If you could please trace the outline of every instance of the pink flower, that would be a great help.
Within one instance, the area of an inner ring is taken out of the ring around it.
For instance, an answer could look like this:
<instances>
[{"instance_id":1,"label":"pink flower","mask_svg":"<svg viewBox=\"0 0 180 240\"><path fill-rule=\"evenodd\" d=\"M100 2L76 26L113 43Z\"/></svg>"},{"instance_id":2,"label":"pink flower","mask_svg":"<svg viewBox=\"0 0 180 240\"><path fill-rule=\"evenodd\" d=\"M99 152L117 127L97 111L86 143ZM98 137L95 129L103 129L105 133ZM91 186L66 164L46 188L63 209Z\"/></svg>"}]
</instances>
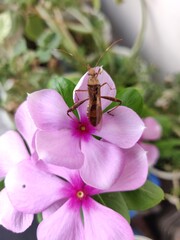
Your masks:
<instances>
[{"instance_id":1,"label":"pink flower","mask_svg":"<svg viewBox=\"0 0 180 240\"><path fill-rule=\"evenodd\" d=\"M144 123L146 128L145 129L139 142L139 143L147 152L147 156L149 164L149 166L150 166L154 165L157 161L159 157L159 151L158 149L155 145L147 143L143 142L145 141L153 141L157 140L161 137L162 131L161 125L152 117L148 117L144 119Z\"/></svg>"},{"instance_id":2,"label":"pink flower","mask_svg":"<svg viewBox=\"0 0 180 240\"><path fill-rule=\"evenodd\" d=\"M48 166L42 161L33 162L29 161L22 161L9 172L6 178L5 183L9 197L16 209L28 214L43 212L43 220L38 227L37 234L39 240L56 240L60 239L67 240L101 240L99 239L108 240L134 240L133 234L129 224L122 216L110 209L98 203L91 197L104 191L92 187L83 182L78 170L72 170L60 167L54 165ZM145 151L137 144L132 148L124 151L124 155L126 164L117 180L106 192L123 191L133 190L141 186L146 179L148 169L147 164Z\"/></svg>"},{"instance_id":3,"label":"pink flower","mask_svg":"<svg viewBox=\"0 0 180 240\"><path fill-rule=\"evenodd\" d=\"M5 178L8 173L13 167L15 165L24 160L29 161L31 157L33 161L37 161L36 157L34 153L34 136L36 128L27 109L26 101L18 108L15 118L16 124L18 129L21 133L28 144L29 149L31 156L28 152L24 142L20 136L16 131L9 131L0 137L0 178ZM0 193L0 224L9 230L18 233L23 232L32 224L33 218L33 214L29 214L23 213L14 208L8 198L6 188L4 188Z\"/></svg>"},{"instance_id":4,"label":"pink flower","mask_svg":"<svg viewBox=\"0 0 180 240\"><path fill-rule=\"evenodd\" d=\"M35 145L39 158L49 163L73 169L80 169L80 174L83 180L88 184L95 187L103 189L110 187L113 184L123 167L122 148L125 149L131 148L139 139L144 129L144 124L137 114L132 110L122 105L114 110L112 115L104 112L101 126L95 127L90 124L86 116L86 112L87 104L83 104L78 108L80 119L76 119L75 116L69 117L67 114L68 107L61 96L54 90L47 89L35 92L29 95L27 100L28 110L34 122L38 129L35 139ZM98 77L101 84L107 81L108 85L104 85L101 90L101 95L115 96L114 83L108 74L104 70ZM87 89L86 81L88 77L87 72L81 79L78 86L84 87L84 83ZM102 104L103 110L110 102L103 99ZM97 136L102 138L107 141L99 141L93 136Z\"/></svg>"},{"instance_id":5,"label":"pink flower","mask_svg":"<svg viewBox=\"0 0 180 240\"><path fill-rule=\"evenodd\" d=\"M28 148L32 155L35 151L35 145L34 141L35 137L35 133L37 130L37 128L34 123L29 113L27 105L27 101L25 101L19 106L15 114L15 124L17 129L20 133L24 139L27 144Z\"/></svg>"},{"instance_id":6,"label":"pink flower","mask_svg":"<svg viewBox=\"0 0 180 240\"><path fill-rule=\"evenodd\" d=\"M5 178L9 171L16 165L21 161L29 159L29 154L27 151L23 141L17 132L13 131L8 131L0 137L0 178ZM23 212L19 211L15 208L13 206L9 200L6 188L4 188L0 193L0 224L4 226L7 229L17 233L25 231L32 223L33 219L33 214L21 213Z\"/></svg>"}]
</instances>

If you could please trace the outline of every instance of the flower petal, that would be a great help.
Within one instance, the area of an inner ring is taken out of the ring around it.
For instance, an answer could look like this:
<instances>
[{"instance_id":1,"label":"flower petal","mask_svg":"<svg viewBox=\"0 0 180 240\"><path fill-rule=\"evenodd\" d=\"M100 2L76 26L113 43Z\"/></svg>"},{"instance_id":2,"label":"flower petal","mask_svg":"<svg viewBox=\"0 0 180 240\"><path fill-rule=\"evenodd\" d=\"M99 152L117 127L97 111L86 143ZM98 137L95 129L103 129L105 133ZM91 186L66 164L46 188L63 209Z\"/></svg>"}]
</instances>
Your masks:
<instances>
[{"instance_id":1,"label":"flower petal","mask_svg":"<svg viewBox=\"0 0 180 240\"><path fill-rule=\"evenodd\" d=\"M141 139L146 140L156 140L160 138L162 133L162 128L160 124L152 117L148 117L143 120L146 128L145 129L144 131Z\"/></svg>"},{"instance_id":2,"label":"flower petal","mask_svg":"<svg viewBox=\"0 0 180 240\"><path fill-rule=\"evenodd\" d=\"M34 135L37 129L37 128L34 123L30 115L27 104L27 101L26 101L22 103L18 108L15 115L15 121L17 129L21 134L24 138L28 144L29 147L30 149L32 153L34 149L33 142Z\"/></svg>"},{"instance_id":3,"label":"flower petal","mask_svg":"<svg viewBox=\"0 0 180 240\"><path fill-rule=\"evenodd\" d=\"M89 198L83 205L82 210L83 208L84 222L84 228L86 239L87 240L134 240L134 238L132 230L129 224L121 215L110 209L100 204Z\"/></svg>"},{"instance_id":4,"label":"flower petal","mask_svg":"<svg viewBox=\"0 0 180 240\"><path fill-rule=\"evenodd\" d=\"M104 70L97 76L101 86L104 83L108 83L101 87L101 96L106 96L115 97L116 95L116 89L115 85L109 74ZM85 99L89 97L87 89L88 89L88 85L87 87L89 76L87 71L81 78L77 85L76 86L73 93L74 102L80 101ZM84 116L86 112L88 100L87 102L78 107L78 111L80 114L80 116ZM102 99L102 109L105 109L111 102L108 100ZM97 73L100 67L95 67L97 68L94 68ZM80 90L87 90L85 91L78 91Z\"/></svg>"},{"instance_id":5,"label":"flower petal","mask_svg":"<svg viewBox=\"0 0 180 240\"><path fill-rule=\"evenodd\" d=\"M38 240L60 240L58 239L67 240L85 240L83 226L80 213L80 207L74 206L71 201L72 200L68 200L62 207L53 214L46 219L41 222L38 228L37 232Z\"/></svg>"},{"instance_id":6,"label":"flower petal","mask_svg":"<svg viewBox=\"0 0 180 240\"><path fill-rule=\"evenodd\" d=\"M57 165L74 169L79 168L82 166L84 157L83 156L80 149L79 142L79 138L74 137L69 129L63 129L59 131L50 131L52 132L45 131L38 131L36 137L36 144L37 152L40 158L41 159L49 163Z\"/></svg>"},{"instance_id":7,"label":"flower petal","mask_svg":"<svg viewBox=\"0 0 180 240\"><path fill-rule=\"evenodd\" d=\"M109 114L107 113L103 114L102 127L98 129L96 134L101 137L102 137L108 141L117 145L121 148L130 148L138 141L141 136L144 129L144 125L143 122L137 114L131 109L127 107L121 106L119 106L119 107L115 109Z\"/></svg>"},{"instance_id":8,"label":"flower petal","mask_svg":"<svg viewBox=\"0 0 180 240\"><path fill-rule=\"evenodd\" d=\"M33 218L33 214L26 214L18 211L14 208L9 200L8 195L7 197L6 189L3 189L0 193L0 224L2 225L7 229L14 232L18 233L23 232L32 224Z\"/></svg>"},{"instance_id":9,"label":"flower petal","mask_svg":"<svg viewBox=\"0 0 180 240\"><path fill-rule=\"evenodd\" d=\"M5 184L9 198L17 210L27 213L37 213L42 211L58 200L64 198L64 194L63 189L67 183L59 178L53 175L47 173L41 169L41 165L39 168L38 164L34 164L34 162L28 161L22 161L9 171L5 180Z\"/></svg>"},{"instance_id":10,"label":"flower petal","mask_svg":"<svg viewBox=\"0 0 180 240\"><path fill-rule=\"evenodd\" d=\"M99 189L107 189L113 184L123 167L123 160L122 156L121 151L118 147L107 142L96 140L96 139L92 137L90 141L88 143L83 141L81 143L81 149L84 154L84 163L81 169L80 170L80 174L83 180L89 185Z\"/></svg>"},{"instance_id":11,"label":"flower petal","mask_svg":"<svg viewBox=\"0 0 180 240\"><path fill-rule=\"evenodd\" d=\"M148 166L147 155L143 148L136 144L135 146L130 149L124 150L124 167L122 172L117 180L109 190L108 188L108 192L123 191L127 191L134 190L142 186L145 182L147 178L148 170Z\"/></svg>"},{"instance_id":12,"label":"flower petal","mask_svg":"<svg viewBox=\"0 0 180 240\"><path fill-rule=\"evenodd\" d=\"M42 212L43 218L44 219L48 218L48 217L57 211L67 200L68 199L62 199L54 203L49 207Z\"/></svg>"},{"instance_id":13,"label":"flower petal","mask_svg":"<svg viewBox=\"0 0 180 240\"><path fill-rule=\"evenodd\" d=\"M24 143L21 137L20 136L16 131L11 130L7 132L0 137L0 178L5 176L9 170L13 167L13 165L25 159L29 159L29 155Z\"/></svg>"},{"instance_id":14,"label":"flower petal","mask_svg":"<svg viewBox=\"0 0 180 240\"><path fill-rule=\"evenodd\" d=\"M155 165L158 159L160 154L159 151L159 150L155 145L144 143L140 142L142 143L139 143L142 147L147 153L147 156L149 167Z\"/></svg>"},{"instance_id":15,"label":"flower petal","mask_svg":"<svg viewBox=\"0 0 180 240\"><path fill-rule=\"evenodd\" d=\"M53 164L45 163L46 167L46 171L50 173L58 176L64 179L70 183L72 183L72 176L76 175L76 174L80 172L77 170L72 169L58 166Z\"/></svg>"},{"instance_id":16,"label":"flower petal","mask_svg":"<svg viewBox=\"0 0 180 240\"><path fill-rule=\"evenodd\" d=\"M68 108L66 104L60 94L54 90L50 89L47 89L43 90L37 91L28 95L27 101L30 114L37 127L43 130L57 130L63 128L67 128L71 120L70 117L67 116L67 112Z\"/></svg>"}]
</instances>

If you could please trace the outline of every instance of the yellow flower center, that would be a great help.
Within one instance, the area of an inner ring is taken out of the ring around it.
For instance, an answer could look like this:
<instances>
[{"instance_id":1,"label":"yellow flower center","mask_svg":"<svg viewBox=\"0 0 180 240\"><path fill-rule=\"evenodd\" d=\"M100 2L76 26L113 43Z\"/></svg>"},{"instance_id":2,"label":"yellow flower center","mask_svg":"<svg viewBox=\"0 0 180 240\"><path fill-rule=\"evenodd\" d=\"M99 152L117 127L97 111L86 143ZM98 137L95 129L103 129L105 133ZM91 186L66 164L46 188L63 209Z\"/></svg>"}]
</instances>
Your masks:
<instances>
[{"instance_id":1,"label":"yellow flower center","mask_svg":"<svg viewBox=\"0 0 180 240\"><path fill-rule=\"evenodd\" d=\"M86 129L86 127L82 125L80 128L81 131L85 131Z\"/></svg>"},{"instance_id":2,"label":"yellow flower center","mask_svg":"<svg viewBox=\"0 0 180 240\"><path fill-rule=\"evenodd\" d=\"M84 196L85 195L83 191L78 191L76 194L76 196L80 199L82 199Z\"/></svg>"}]
</instances>

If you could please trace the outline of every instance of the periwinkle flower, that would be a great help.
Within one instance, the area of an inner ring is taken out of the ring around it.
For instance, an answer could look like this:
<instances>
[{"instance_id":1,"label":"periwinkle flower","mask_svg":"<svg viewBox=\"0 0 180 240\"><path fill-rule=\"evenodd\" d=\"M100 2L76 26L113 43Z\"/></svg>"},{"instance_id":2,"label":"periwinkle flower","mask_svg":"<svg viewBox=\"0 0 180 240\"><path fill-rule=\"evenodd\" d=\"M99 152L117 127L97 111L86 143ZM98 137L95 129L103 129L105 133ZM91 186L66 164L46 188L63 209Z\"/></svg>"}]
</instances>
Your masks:
<instances>
[{"instance_id":1,"label":"periwinkle flower","mask_svg":"<svg viewBox=\"0 0 180 240\"><path fill-rule=\"evenodd\" d=\"M130 225L122 216L111 209L93 200L92 196L105 192L110 192L134 190L142 185L146 179L148 169L146 155L145 151L137 144L130 149L124 151L125 163L121 173L114 184L105 191L93 187L86 184L82 179L78 170L73 170L53 165L48 165L41 161L22 161L11 170L6 177L5 182L9 198L17 210L21 211L28 214L43 213L43 220L39 225L37 231L38 240L57 240L61 239L66 240L122 240L133 240L134 238Z\"/></svg>"},{"instance_id":2,"label":"periwinkle flower","mask_svg":"<svg viewBox=\"0 0 180 240\"><path fill-rule=\"evenodd\" d=\"M9 171L17 164L22 161L26 159L26 161L30 157L28 152L21 137L20 136L16 131L8 131L0 137L0 178L5 178ZM0 224L4 226L7 229L17 233L25 231L32 223L33 219L33 214L29 214L19 211L13 206L8 197L6 188L4 188L0 193Z\"/></svg>"},{"instance_id":3,"label":"periwinkle flower","mask_svg":"<svg viewBox=\"0 0 180 240\"><path fill-rule=\"evenodd\" d=\"M100 126L95 127L91 125L87 118L86 113L87 103L82 104L78 109L79 115L79 119L75 119L75 115L71 114L72 118L67 115L68 107L61 96L55 91L55 90L45 89L29 94L27 101L28 110L35 124L38 129L35 136L35 145L39 158L49 163L73 169L80 169L80 174L83 180L91 186L103 189L108 188L113 184L123 167L124 161L122 157L122 149L132 148L139 139L144 129L144 125L142 121L134 111L127 107L121 106L112 111L113 114L103 113L102 121ZM106 84L101 89L101 95L115 97L116 92L114 84L109 75L103 70L102 72L98 77L101 85L106 82ZM81 79L75 90L80 89L87 89L88 72ZM111 102L102 98L102 109L104 110ZM82 95L78 94L80 100L87 93L85 90ZM98 140L95 136L101 137L104 141ZM15 117L19 120L18 113Z\"/></svg>"},{"instance_id":4,"label":"periwinkle flower","mask_svg":"<svg viewBox=\"0 0 180 240\"><path fill-rule=\"evenodd\" d=\"M26 145L21 137L16 131L12 130L8 131L1 136L0 137L0 178L5 178L8 173L13 167L15 165L24 160L29 161L38 161L37 156L35 152L33 141L35 132L36 132L36 128L27 110L26 101L20 105L17 111L18 118L15 120L21 133L26 141L29 151L27 149ZM33 218L33 214L27 214L17 210L12 204L9 200L6 189L5 187L0 193L0 224L4 226L7 229L17 233L23 232L32 224Z\"/></svg>"},{"instance_id":5,"label":"periwinkle flower","mask_svg":"<svg viewBox=\"0 0 180 240\"><path fill-rule=\"evenodd\" d=\"M11 131L0 138L0 177L5 177L5 188L0 195L0 202L3 210L0 216L0 223L7 228L16 232L24 231L32 222L34 214L42 212L43 220L38 227L37 234L38 240L77 240L118 240L133 240L134 236L129 224L122 216L111 209L95 201L92 196L108 192L129 191L134 190L142 186L147 178L148 168L146 152L137 142L141 136L144 128L143 122L135 112L127 107L121 106L113 110L111 114L104 112L101 124L95 127L89 121L86 114L87 105L82 105L78 108L79 120L74 115L68 116L67 112L68 108L63 99L55 90L46 89L35 92L29 95L27 99L18 109L15 115L15 121L18 130L26 142L26 145L16 131ZM102 96L115 97L115 85L107 73L103 71L98 77L101 85L106 83L101 90ZM87 72L80 81L75 90L87 87ZM104 99L101 104L103 110L108 106L109 102ZM13 146L12 151L8 152L9 144ZM83 94L88 94L84 88ZM82 94L79 99L83 98Z\"/></svg>"},{"instance_id":6,"label":"periwinkle flower","mask_svg":"<svg viewBox=\"0 0 180 240\"><path fill-rule=\"evenodd\" d=\"M152 142L157 140L160 139L160 138L162 134L162 128L155 118L151 117L147 117L143 119L146 128L145 128L143 133L140 139L139 143L147 152L147 157L149 165L150 166L154 165L157 161L159 157L159 149L154 145L150 143L146 143L150 141L151 142L152 140Z\"/></svg>"}]
</instances>

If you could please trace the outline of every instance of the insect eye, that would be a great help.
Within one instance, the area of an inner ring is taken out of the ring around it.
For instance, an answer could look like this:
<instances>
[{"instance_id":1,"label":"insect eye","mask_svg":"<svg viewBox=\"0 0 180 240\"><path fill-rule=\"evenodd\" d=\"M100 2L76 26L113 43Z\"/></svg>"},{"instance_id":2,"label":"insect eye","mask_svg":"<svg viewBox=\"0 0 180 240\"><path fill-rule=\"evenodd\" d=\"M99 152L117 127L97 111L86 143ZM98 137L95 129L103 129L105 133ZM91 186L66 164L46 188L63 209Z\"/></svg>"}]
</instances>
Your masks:
<instances>
[{"instance_id":1,"label":"insect eye","mask_svg":"<svg viewBox=\"0 0 180 240\"><path fill-rule=\"evenodd\" d=\"M88 72L88 75L93 76L97 75L96 74L93 68L90 68Z\"/></svg>"}]
</instances>

